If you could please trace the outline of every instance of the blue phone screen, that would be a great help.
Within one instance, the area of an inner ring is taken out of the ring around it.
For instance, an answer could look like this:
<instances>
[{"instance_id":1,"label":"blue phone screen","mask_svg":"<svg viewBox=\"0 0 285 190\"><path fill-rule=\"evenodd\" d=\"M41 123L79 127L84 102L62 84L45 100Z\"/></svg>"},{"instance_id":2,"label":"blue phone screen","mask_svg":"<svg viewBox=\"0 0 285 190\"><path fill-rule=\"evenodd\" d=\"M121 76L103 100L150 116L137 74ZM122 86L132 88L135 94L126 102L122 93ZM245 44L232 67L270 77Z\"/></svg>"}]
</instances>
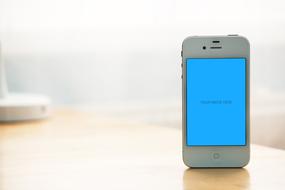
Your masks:
<instances>
[{"instance_id":1,"label":"blue phone screen","mask_svg":"<svg viewBox=\"0 0 285 190\"><path fill-rule=\"evenodd\" d=\"M246 145L246 58L188 58L186 61L186 142L188 146L242 146Z\"/></svg>"}]
</instances>

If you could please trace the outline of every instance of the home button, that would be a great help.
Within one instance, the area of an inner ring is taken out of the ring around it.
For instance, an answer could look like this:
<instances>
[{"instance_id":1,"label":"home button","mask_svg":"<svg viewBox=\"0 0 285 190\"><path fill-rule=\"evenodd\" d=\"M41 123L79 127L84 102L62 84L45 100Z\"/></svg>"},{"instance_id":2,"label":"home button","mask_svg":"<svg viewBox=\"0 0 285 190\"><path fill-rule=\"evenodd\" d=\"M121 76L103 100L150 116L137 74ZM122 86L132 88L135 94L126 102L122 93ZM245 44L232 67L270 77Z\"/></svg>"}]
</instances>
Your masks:
<instances>
[{"instance_id":1,"label":"home button","mask_svg":"<svg viewBox=\"0 0 285 190\"><path fill-rule=\"evenodd\" d=\"M213 153L213 158L214 160L218 160L220 158L220 154L218 153Z\"/></svg>"}]
</instances>

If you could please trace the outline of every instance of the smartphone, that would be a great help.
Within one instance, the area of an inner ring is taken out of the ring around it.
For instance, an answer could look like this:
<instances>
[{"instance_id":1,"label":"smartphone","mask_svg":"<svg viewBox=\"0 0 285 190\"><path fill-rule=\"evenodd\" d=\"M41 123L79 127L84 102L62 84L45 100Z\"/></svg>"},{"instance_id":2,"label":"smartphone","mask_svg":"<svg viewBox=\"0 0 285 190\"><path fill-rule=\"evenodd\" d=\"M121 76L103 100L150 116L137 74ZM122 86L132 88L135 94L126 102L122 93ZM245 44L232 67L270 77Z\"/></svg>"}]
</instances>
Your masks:
<instances>
[{"instance_id":1,"label":"smartphone","mask_svg":"<svg viewBox=\"0 0 285 190\"><path fill-rule=\"evenodd\" d=\"M182 84L183 94L182 98L183 106L183 162L189 167L243 167L248 164L250 157L250 133L249 108L250 110L249 93L250 45L248 40L244 37L236 35L228 35L226 36L192 36L187 38L183 41L181 54L182 58Z\"/></svg>"}]
</instances>

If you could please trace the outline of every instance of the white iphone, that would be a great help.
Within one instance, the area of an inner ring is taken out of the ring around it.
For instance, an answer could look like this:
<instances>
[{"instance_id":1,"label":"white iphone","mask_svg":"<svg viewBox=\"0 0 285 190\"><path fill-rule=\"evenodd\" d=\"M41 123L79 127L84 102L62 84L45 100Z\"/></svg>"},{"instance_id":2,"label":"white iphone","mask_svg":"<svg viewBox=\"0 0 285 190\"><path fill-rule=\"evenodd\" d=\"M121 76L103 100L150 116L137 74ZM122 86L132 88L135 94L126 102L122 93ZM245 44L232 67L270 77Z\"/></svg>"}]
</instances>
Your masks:
<instances>
[{"instance_id":1,"label":"white iphone","mask_svg":"<svg viewBox=\"0 0 285 190\"><path fill-rule=\"evenodd\" d=\"M250 45L248 40L244 37L236 35L229 35L225 36L194 36L186 38L183 42L182 47L182 60L183 110L183 161L189 167L243 167L248 164L250 156L249 109L249 91Z\"/></svg>"}]
</instances>

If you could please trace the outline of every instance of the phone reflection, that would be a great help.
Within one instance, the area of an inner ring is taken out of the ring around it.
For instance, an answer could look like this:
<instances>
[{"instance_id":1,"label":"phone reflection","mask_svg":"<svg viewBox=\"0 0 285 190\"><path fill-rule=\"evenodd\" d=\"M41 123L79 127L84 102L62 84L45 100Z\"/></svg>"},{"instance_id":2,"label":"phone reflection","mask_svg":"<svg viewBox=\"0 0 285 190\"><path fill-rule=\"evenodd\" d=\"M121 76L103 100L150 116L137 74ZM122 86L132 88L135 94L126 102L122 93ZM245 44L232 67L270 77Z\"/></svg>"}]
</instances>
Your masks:
<instances>
[{"instance_id":1,"label":"phone reflection","mask_svg":"<svg viewBox=\"0 0 285 190\"><path fill-rule=\"evenodd\" d=\"M209 190L218 190L227 189L239 190L248 189L249 187L249 174L247 170L243 168L230 168L228 169L188 169L184 171L183 180L183 184L184 190Z\"/></svg>"}]
</instances>

